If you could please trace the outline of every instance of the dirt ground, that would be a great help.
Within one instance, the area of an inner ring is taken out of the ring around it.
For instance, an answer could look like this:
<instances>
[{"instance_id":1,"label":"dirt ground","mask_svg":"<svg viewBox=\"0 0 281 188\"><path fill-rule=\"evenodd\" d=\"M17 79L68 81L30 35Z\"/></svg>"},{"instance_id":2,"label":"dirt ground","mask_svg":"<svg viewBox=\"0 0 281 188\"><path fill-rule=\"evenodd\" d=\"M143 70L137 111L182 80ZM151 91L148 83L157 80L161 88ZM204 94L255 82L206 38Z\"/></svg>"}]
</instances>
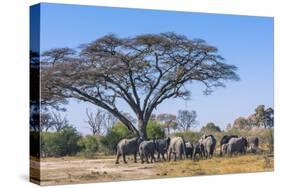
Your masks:
<instances>
[{"instance_id":1,"label":"dirt ground","mask_svg":"<svg viewBox=\"0 0 281 188\"><path fill-rule=\"evenodd\" d=\"M58 158L50 158L44 159L39 162L35 160L30 161L31 180L38 183L39 178L41 185L68 184L113 181L144 179L161 178L185 176L205 175L222 174L246 172L256 172L273 171L274 163L273 157L258 155L247 155L245 156L238 156L230 158L228 157L215 157L211 159L194 162L190 160L184 160L173 162L160 162L149 164L134 163L132 158L128 160L128 164L123 164L121 160L119 164L115 164L115 160L114 156L106 159L87 159L74 157Z\"/></svg>"}]
</instances>

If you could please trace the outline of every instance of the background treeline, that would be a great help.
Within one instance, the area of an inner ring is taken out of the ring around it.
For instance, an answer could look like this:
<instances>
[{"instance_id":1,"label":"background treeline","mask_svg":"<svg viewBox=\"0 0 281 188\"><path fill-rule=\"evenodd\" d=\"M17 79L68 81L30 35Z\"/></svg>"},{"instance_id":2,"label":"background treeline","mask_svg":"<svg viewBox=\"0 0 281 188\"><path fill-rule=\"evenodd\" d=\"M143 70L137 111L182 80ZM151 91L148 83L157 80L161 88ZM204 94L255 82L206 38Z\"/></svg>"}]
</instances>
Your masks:
<instances>
[{"instance_id":1,"label":"background treeline","mask_svg":"<svg viewBox=\"0 0 281 188\"><path fill-rule=\"evenodd\" d=\"M128 138L136 136L131 131L113 116L107 112L98 109L96 113L86 110L87 119L85 120L91 133L90 135L81 135L74 126L70 125L66 118L57 113L48 111L41 112L40 127L32 126L30 135L31 143L30 147L31 155L45 157L58 157L79 155L85 157L96 157L115 154L117 143L123 138ZM147 127L147 134L149 139L156 138L163 138L169 136L181 136L188 141L195 142L204 134L213 134L217 140L221 139L223 135L230 134L234 134L242 136L259 136L261 149L265 152L273 152L274 147L273 109L270 108L266 109L264 105L259 105L249 117L238 117L232 124L228 124L225 130L221 130L219 126L212 122L208 123L199 130L191 132L190 128L198 126L196 111L180 110L177 115L167 114L152 115ZM32 143L40 142L40 151L38 152ZM133 122L137 122L128 114L124 113Z\"/></svg>"}]
</instances>

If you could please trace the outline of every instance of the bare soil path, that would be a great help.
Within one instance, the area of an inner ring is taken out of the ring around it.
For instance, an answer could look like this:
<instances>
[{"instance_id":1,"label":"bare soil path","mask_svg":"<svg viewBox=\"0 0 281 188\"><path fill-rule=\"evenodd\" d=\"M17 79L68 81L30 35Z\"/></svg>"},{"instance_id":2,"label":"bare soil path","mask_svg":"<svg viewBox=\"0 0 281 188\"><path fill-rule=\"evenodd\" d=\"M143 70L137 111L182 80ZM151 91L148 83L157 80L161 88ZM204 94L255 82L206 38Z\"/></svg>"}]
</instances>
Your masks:
<instances>
[{"instance_id":1,"label":"bare soil path","mask_svg":"<svg viewBox=\"0 0 281 188\"><path fill-rule=\"evenodd\" d=\"M246 172L256 172L273 171L274 161L272 157L267 157L260 155L250 155L246 156L240 156L229 158L214 157L213 159L203 160L196 162L189 160L185 160L173 162L161 162L149 164L134 163L132 160L128 160L128 164L124 164L121 160L120 164L115 164L115 158L112 157L108 159L86 159L74 157L62 158L51 158L43 159L40 163L35 160L31 160L31 177L34 182L39 179L41 180L40 184L43 185L65 184L82 183L113 181L132 180L158 178L172 177L217 174L235 173Z\"/></svg>"}]
</instances>

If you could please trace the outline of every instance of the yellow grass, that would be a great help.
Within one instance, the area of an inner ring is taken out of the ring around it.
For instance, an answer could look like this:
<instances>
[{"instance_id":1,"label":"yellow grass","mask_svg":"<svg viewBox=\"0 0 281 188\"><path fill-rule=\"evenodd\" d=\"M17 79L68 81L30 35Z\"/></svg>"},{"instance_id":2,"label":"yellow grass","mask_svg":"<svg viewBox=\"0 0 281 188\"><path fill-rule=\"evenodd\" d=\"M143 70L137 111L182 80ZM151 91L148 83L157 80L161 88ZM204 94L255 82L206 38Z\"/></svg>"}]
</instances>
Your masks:
<instances>
[{"instance_id":1,"label":"yellow grass","mask_svg":"<svg viewBox=\"0 0 281 188\"><path fill-rule=\"evenodd\" d=\"M223 174L236 173L241 173L258 172L273 171L274 167L274 163L272 158L264 157L261 155L248 155L244 156L226 157L221 158L219 157L215 157L211 159L205 160L201 160L197 162L194 162L190 160L180 161L169 163L164 163L160 164L160 163L156 165L156 168L160 170L162 174L173 177L176 176L184 176L207 175Z\"/></svg>"}]
</instances>

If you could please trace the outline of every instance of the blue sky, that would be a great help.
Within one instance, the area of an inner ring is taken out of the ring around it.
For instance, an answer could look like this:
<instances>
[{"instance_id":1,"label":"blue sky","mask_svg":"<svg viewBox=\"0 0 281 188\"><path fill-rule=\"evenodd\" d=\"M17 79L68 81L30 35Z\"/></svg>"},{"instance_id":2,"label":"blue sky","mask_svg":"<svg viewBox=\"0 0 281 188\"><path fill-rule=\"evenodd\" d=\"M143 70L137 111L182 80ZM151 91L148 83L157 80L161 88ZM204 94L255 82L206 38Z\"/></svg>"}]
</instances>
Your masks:
<instances>
[{"instance_id":1,"label":"blue sky","mask_svg":"<svg viewBox=\"0 0 281 188\"><path fill-rule=\"evenodd\" d=\"M247 116L253 113L255 107L260 104L273 107L273 18L266 17L238 16L182 12L116 8L70 5L48 4L41 4L41 39L40 48L41 52L52 48L63 47L69 47L76 48L81 44L90 42L109 33L114 33L121 37L125 37L149 33L158 33L171 31L185 35L191 39L198 38L204 39L210 44L219 48L219 54L226 58L226 63L232 64L238 67L238 73L241 79L239 82L226 82L227 88L218 88L211 96L206 96L202 94L203 86L197 84L189 86L192 93L191 100L187 101L173 99L165 102L158 107L156 113L171 113L176 114L179 109L197 110L198 115L199 127L211 121L223 128L229 123L231 123L239 116ZM73 100L67 107L68 109L66 115L70 122L76 126L82 133L87 133L85 121L86 117L84 109L88 108L94 111L96 108L86 103L78 102ZM128 108L124 106L124 111L131 112Z\"/></svg>"}]
</instances>

